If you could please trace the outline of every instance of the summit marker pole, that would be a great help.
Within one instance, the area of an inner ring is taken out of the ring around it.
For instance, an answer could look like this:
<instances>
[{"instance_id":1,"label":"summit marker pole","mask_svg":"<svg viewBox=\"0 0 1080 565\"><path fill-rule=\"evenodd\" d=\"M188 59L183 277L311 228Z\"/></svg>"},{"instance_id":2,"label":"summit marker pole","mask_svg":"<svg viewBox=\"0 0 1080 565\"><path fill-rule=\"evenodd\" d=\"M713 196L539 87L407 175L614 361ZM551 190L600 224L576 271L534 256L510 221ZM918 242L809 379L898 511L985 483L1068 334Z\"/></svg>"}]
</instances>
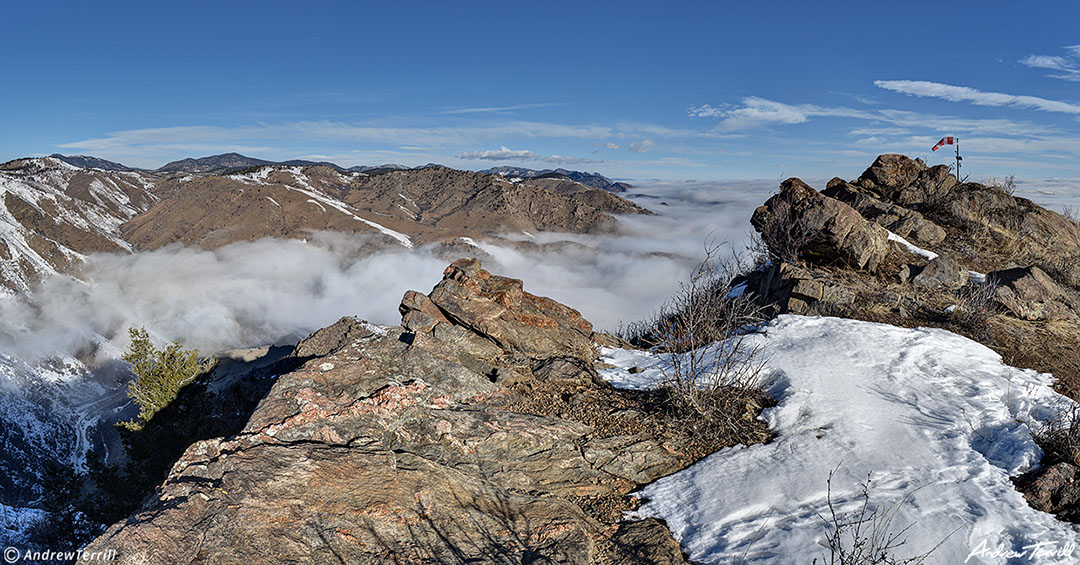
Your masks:
<instances>
[{"instance_id":1,"label":"summit marker pole","mask_svg":"<svg viewBox=\"0 0 1080 565\"><path fill-rule=\"evenodd\" d=\"M962 158L959 152L959 137L954 138L955 143L956 155L956 177L958 182L962 182L961 172L961 164Z\"/></svg>"}]
</instances>

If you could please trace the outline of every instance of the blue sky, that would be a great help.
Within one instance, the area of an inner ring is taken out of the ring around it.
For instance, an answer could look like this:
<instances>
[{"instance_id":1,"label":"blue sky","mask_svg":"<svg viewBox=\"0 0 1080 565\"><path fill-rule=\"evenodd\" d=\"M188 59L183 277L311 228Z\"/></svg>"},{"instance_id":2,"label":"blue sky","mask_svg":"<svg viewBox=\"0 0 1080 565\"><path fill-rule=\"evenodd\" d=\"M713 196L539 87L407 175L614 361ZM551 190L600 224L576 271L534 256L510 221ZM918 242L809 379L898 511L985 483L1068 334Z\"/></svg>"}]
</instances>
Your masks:
<instances>
[{"instance_id":1,"label":"blue sky","mask_svg":"<svg viewBox=\"0 0 1080 565\"><path fill-rule=\"evenodd\" d=\"M708 179L856 176L880 152L898 152L946 163L951 155L929 149L944 134L960 136L967 172L976 177L1013 174L1021 178L1080 177L1080 5L1073 2L771 2L499 2L140 2L28 2L6 5L0 24L0 47L5 55L0 84L0 159L51 153L88 154L151 168L177 158L235 151L266 159L325 158L344 165L437 162L470 170L502 165L583 169L621 178Z\"/></svg>"}]
</instances>

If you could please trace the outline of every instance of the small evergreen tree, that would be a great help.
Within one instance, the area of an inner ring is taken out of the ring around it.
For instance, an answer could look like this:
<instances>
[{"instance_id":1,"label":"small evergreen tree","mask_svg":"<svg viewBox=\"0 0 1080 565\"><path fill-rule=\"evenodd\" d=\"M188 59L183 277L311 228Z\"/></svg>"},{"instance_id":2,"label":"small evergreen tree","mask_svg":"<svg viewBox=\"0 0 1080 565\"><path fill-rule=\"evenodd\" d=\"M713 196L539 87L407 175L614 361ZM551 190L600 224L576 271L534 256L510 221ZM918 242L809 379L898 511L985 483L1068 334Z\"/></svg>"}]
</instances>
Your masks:
<instances>
[{"instance_id":1,"label":"small evergreen tree","mask_svg":"<svg viewBox=\"0 0 1080 565\"><path fill-rule=\"evenodd\" d=\"M213 364L209 361L199 361L198 350L186 350L180 343L175 341L162 350L157 349L151 341L145 328L129 328L130 344L122 359L130 364L136 378L129 385L128 396L136 402L140 409L136 419L119 422L118 425L130 431L137 431L156 414L176 398L181 388L191 382L200 374L210 369Z\"/></svg>"}]
</instances>

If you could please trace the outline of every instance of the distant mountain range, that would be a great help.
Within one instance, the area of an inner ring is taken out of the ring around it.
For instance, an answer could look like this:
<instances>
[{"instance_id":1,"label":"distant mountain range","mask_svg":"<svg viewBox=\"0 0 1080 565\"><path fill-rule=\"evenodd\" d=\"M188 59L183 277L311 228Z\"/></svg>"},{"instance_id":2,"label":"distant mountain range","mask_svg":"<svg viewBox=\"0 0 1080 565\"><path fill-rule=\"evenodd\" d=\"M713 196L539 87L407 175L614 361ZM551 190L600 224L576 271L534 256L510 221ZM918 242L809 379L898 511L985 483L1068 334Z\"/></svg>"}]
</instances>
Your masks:
<instances>
[{"instance_id":1,"label":"distant mountain range","mask_svg":"<svg viewBox=\"0 0 1080 565\"><path fill-rule=\"evenodd\" d=\"M375 174L399 170L421 169L442 166L432 163L415 167L410 167L398 164L364 165L346 168L332 162L297 159L282 161L271 161L250 157L234 152L198 158L187 158L170 162L154 170L131 167L115 162L91 156L54 154L49 156L73 166L86 169L98 169L110 171L138 171L165 174L230 174L265 165L280 165L302 167L326 166L340 173L349 172L360 172ZM479 171L480 173L496 175L508 178L532 179L565 178L587 186L621 194L633 186L627 183L613 181L597 173L568 170L563 168L538 170L509 166L501 166Z\"/></svg>"},{"instance_id":2,"label":"distant mountain range","mask_svg":"<svg viewBox=\"0 0 1080 565\"><path fill-rule=\"evenodd\" d=\"M432 164L414 168L392 165L346 169L332 164L296 160L277 163L232 153L175 161L151 172L88 156L57 156L15 160L0 165L0 294L29 291L34 281L53 273L76 273L84 255L96 252L128 252L154 249L175 243L209 249L264 237L301 238L312 231L326 230L347 233L366 233L389 244L407 246L499 237L512 233L534 234L540 231L588 233L609 232L615 228L614 214L646 214L650 213L613 193L610 188L600 189L572 179L571 171L536 174L532 178L456 170Z\"/></svg>"},{"instance_id":3,"label":"distant mountain range","mask_svg":"<svg viewBox=\"0 0 1080 565\"><path fill-rule=\"evenodd\" d=\"M366 172L374 170L399 170L410 169L410 167L396 164L387 164L372 166L357 166L346 168L332 162L297 159L282 161L271 161L245 156L234 152L199 158L188 158L171 162L153 171L159 173L216 174L228 174L243 171L250 168L268 165L278 165L302 167L325 166L340 172ZM426 165L418 168L422 168L431 165Z\"/></svg>"},{"instance_id":4,"label":"distant mountain range","mask_svg":"<svg viewBox=\"0 0 1080 565\"><path fill-rule=\"evenodd\" d=\"M155 171L161 173L189 173L193 174L204 173L217 174L250 167L273 164L274 162L245 156L237 153L227 153L201 158L188 158L168 163Z\"/></svg>"},{"instance_id":5,"label":"distant mountain range","mask_svg":"<svg viewBox=\"0 0 1080 565\"><path fill-rule=\"evenodd\" d=\"M611 192L622 193L633 186L622 182L615 182L597 173L591 173L567 170L562 168L538 170L509 166L501 166L479 171L488 174L496 174L504 177L525 179L546 178L566 178L590 187L602 189Z\"/></svg>"},{"instance_id":6,"label":"distant mountain range","mask_svg":"<svg viewBox=\"0 0 1080 565\"><path fill-rule=\"evenodd\" d=\"M129 167L119 163L91 156L79 155L67 156L58 154L49 155L50 157L64 162L76 167L88 169L98 169L114 171L136 171L140 169Z\"/></svg>"}]
</instances>

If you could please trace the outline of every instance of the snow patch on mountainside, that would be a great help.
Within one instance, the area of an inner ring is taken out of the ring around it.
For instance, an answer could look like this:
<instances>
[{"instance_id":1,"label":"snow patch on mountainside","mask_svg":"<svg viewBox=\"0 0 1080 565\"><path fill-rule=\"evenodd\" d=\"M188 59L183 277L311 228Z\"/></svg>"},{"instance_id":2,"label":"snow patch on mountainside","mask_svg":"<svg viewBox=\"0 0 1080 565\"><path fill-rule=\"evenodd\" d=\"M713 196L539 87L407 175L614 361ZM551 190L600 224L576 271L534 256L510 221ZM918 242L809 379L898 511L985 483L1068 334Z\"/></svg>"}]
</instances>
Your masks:
<instances>
[{"instance_id":1,"label":"snow patch on mountainside","mask_svg":"<svg viewBox=\"0 0 1080 565\"><path fill-rule=\"evenodd\" d=\"M29 528L46 516L45 512L39 509L8 506L0 503L0 541L6 545L18 544L25 541L26 533Z\"/></svg>"},{"instance_id":2,"label":"snow patch on mountainside","mask_svg":"<svg viewBox=\"0 0 1080 565\"><path fill-rule=\"evenodd\" d=\"M749 338L762 347L771 376L769 390L780 402L762 415L777 435L771 444L727 448L680 472L651 483L639 493L647 501L634 515L662 517L693 560L709 563L738 562L742 556L750 563L803 563L829 554L823 546L827 508L826 481L833 470L832 501L842 511L855 510L862 501L860 484L871 475L870 501L877 507L900 506L892 528L897 531L911 524L897 558L926 552L943 541L929 562L939 563L1013 563L1001 555L1027 553L1024 562L1069 562L1078 559L1079 529L1029 507L1009 478L1037 466L1042 451L1032 442L1029 425L1072 402L1051 390L1051 376L1005 366L998 354L980 344L939 329L907 329L850 320L785 315L764 326L764 333ZM647 352L606 349L603 360L618 367L601 372L613 385L638 389L656 386L663 378L664 359ZM1034 556L1031 545L1072 552L1065 556ZM639 366L645 371L631 375L626 368Z\"/></svg>"},{"instance_id":3,"label":"snow patch on mountainside","mask_svg":"<svg viewBox=\"0 0 1080 565\"><path fill-rule=\"evenodd\" d=\"M120 225L143 210L155 198L150 192L153 186L152 178L138 173L82 169L55 158L28 159L23 168L0 171L0 247L6 247L6 252L0 255L0 277L16 291L28 291L31 279L54 274L66 264L81 262L85 256L60 241L50 240L37 224L27 226L9 210L9 205L24 208L21 217L25 222L28 215L26 207L52 225L61 224L70 238L75 230L104 238L120 249L131 251L131 247L120 234ZM144 201L143 206L134 203L128 191L140 195Z\"/></svg>"}]
</instances>

